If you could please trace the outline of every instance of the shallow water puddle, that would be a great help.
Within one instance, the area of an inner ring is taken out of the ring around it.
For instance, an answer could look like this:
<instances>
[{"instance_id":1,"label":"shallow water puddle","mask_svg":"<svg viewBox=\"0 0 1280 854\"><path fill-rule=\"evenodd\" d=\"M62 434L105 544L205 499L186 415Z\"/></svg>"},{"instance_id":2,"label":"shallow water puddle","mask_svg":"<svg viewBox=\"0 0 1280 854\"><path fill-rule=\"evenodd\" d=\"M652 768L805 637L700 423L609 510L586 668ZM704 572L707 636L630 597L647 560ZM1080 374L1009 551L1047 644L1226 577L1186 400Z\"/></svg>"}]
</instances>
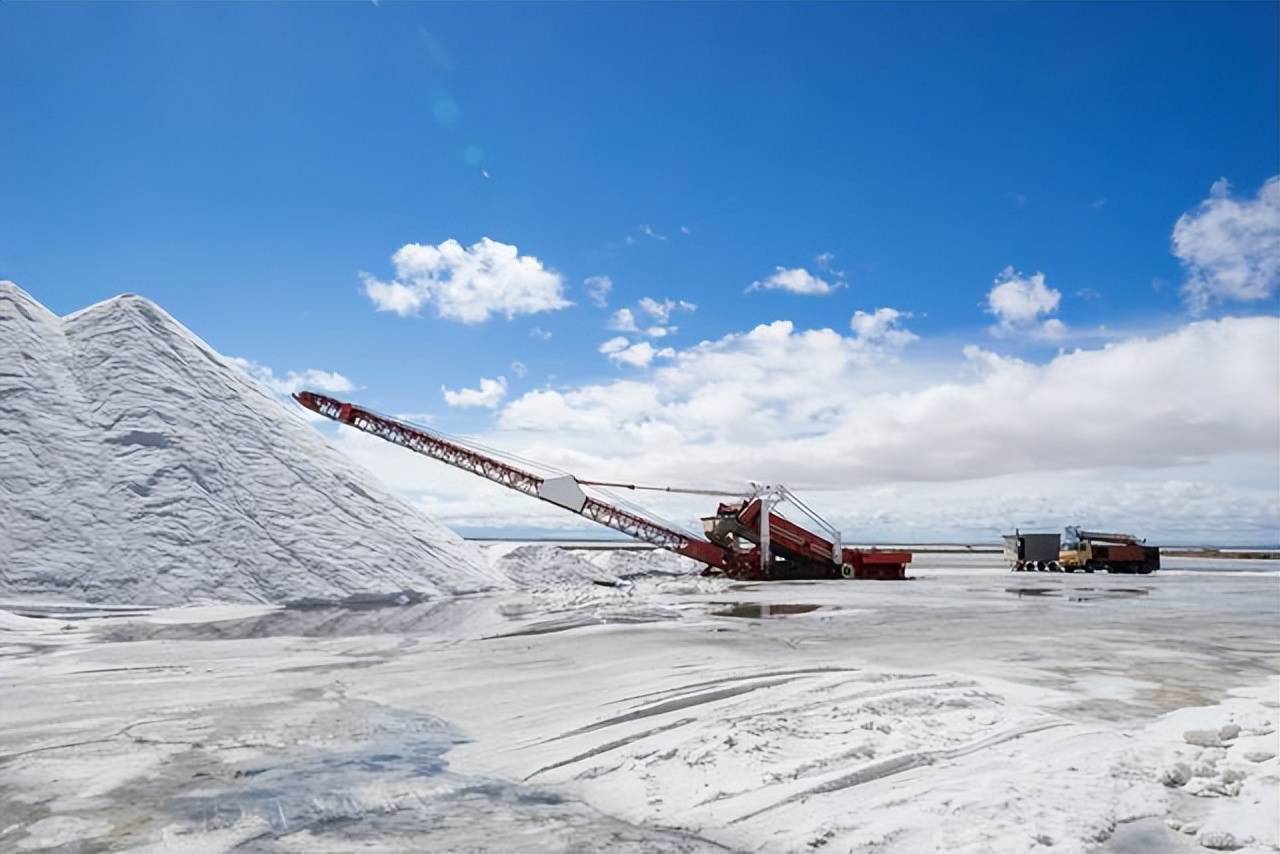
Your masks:
<instances>
[{"instance_id":1,"label":"shallow water puddle","mask_svg":"<svg viewBox=\"0 0 1280 854\"><path fill-rule=\"evenodd\" d=\"M751 603L716 603L718 607L728 605L720 610L714 610L709 613L714 616L722 616L739 618L760 619L808 613L824 607L816 604L773 604Z\"/></svg>"},{"instance_id":2,"label":"shallow water puddle","mask_svg":"<svg viewBox=\"0 0 1280 854\"><path fill-rule=\"evenodd\" d=\"M1083 602L1105 599L1119 599L1136 598L1149 595L1151 590L1139 588L1105 588L1083 587L1074 588L1058 587L1005 587L1005 592L1015 595L1019 598L1030 597L1065 597L1068 601Z\"/></svg>"}]
</instances>

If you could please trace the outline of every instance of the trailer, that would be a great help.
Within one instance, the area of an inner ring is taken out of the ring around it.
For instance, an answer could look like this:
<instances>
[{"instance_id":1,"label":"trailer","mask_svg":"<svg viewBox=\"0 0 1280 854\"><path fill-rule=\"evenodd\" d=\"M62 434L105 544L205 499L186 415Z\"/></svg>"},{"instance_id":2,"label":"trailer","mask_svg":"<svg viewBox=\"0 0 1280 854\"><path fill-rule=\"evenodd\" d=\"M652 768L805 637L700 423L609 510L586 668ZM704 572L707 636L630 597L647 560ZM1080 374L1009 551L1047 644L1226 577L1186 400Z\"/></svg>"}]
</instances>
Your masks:
<instances>
[{"instance_id":1,"label":"trailer","mask_svg":"<svg viewBox=\"0 0 1280 854\"><path fill-rule=\"evenodd\" d=\"M1061 535L1056 533L1025 533L1015 530L1015 535L1004 535L1004 556L1013 571L1061 571L1063 567L1059 564Z\"/></svg>"},{"instance_id":2,"label":"trailer","mask_svg":"<svg viewBox=\"0 0 1280 854\"><path fill-rule=\"evenodd\" d=\"M1015 530L1015 535L1004 535L1004 556L1012 571L1072 572L1081 571L1088 573L1103 571L1118 574L1149 574L1160 569L1160 550L1133 535L1090 531L1072 526L1065 529L1065 537L1055 533L1025 533Z\"/></svg>"},{"instance_id":3,"label":"trailer","mask_svg":"<svg viewBox=\"0 0 1280 854\"><path fill-rule=\"evenodd\" d=\"M377 412L306 390L292 395L299 404L318 414L569 511L641 541L684 555L704 564L707 573L752 580L791 579L903 579L912 555L909 551L845 548L841 534L785 486L755 484L735 502L721 503L714 514L703 518L704 536L686 532L644 510L607 495L588 494L607 488L728 496L725 490L652 486L582 479L562 471L547 477L530 470L538 465ZM785 503L810 520L821 532L803 526L774 511Z\"/></svg>"}]
</instances>

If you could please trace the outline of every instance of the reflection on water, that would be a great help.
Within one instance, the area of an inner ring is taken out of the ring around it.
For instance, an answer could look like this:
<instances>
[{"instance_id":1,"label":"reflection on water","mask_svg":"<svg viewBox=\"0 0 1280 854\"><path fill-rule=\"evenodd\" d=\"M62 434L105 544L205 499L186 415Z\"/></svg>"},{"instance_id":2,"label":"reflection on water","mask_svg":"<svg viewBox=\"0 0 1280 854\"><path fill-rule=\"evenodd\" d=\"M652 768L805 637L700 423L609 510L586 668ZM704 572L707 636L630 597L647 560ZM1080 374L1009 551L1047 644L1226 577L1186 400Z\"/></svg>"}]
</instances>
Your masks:
<instances>
[{"instance_id":1,"label":"reflection on water","mask_svg":"<svg viewBox=\"0 0 1280 854\"><path fill-rule=\"evenodd\" d=\"M786 616L811 612L823 607L815 604L777 604L743 603L732 604L726 603L717 603L722 606L720 610L711 611L712 616L720 616L755 619Z\"/></svg>"},{"instance_id":2,"label":"reflection on water","mask_svg":"<svg viewBox=\"0 0 1280 854\"><path fill-rule=\"evenodd\" d=\"M1006 587L1005 592L1015 595L1019 598L1030 597L1060 597L1075 602L1085 602L1104 599L1116 599L1135 598L1149 595L1149 589L1133 588L1054 587Z\"/></svg>"},{"instance_id":3,"label":"reflection on water","mask_svg":"<svg viewBox=\"0 0 1280 854\"><path fill-rule=\"evenodd\" d=\"M169 759L158 774L141 776L112 792L113 835L76 850L122 850L162 835L165 850L287 852L388 851L547 851L697 852L724 850L693 835L643 828L612 819L558 792L533 785L461 774L449 768L447 753L466 738L446 721L358 700L298 697L272 707L222 709L203 720L203 737Z\"/></svg>"}]
</instances>

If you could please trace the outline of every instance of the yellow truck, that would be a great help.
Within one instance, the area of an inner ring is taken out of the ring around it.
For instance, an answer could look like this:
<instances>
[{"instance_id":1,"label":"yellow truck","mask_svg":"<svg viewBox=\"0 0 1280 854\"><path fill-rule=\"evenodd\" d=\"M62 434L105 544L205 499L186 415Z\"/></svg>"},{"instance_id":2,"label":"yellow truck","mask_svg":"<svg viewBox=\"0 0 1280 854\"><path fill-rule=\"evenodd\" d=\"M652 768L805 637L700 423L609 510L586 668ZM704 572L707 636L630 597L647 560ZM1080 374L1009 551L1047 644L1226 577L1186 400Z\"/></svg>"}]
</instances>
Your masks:
<instances>
[{"instance_id":1,"label":"yellow truck","mask_svg":"<svg viewBox=\"0 0 1280 854\"><path fill-rule=\"evenodd\" d=\"M1129 534L1106 533L1083 530L1077 527L1067 527L1066 538L1061 549L1059 560L1064 571L1071 572L1078 569L1087 572L1102 570L1112 573L1135 574L1149 574L1160 569L1160 552L1157 547L1145 545L1145 541Z\"/></svg>"}]
</instances>

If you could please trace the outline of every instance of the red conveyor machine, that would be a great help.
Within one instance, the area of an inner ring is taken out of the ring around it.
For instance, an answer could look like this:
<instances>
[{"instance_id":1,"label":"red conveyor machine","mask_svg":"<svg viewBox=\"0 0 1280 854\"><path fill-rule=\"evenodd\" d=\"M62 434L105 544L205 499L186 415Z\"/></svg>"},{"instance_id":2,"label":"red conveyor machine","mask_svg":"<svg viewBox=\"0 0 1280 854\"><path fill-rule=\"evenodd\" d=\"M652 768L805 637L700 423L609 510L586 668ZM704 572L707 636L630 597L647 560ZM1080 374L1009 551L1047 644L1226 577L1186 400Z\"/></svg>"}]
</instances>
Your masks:
<instances>
[{"instance_id":1,"label":"red conveyor machine","mask_svg":"<svg viewBox=\"0 0 1280 854\"><path fill-rule=\"evenodd\" d=\"M580 480L572 475L540 476L465 444L352 404L303 390L293 395L299 404L323 416L560 507L636 539L683 555L705 564L709 573L721 573L735 578L755 580L833 578L903 579L912 555L908 551L844 548L839 533L783 486L758 487L738 501L719 505L714 515L703 518L705 539L680 531L639 511L610 504L586 493L582 486L720 495L725 492ZM797 509L825 531L821 535L772 511L781 502Z\"/></svg>"}]
</instances>

